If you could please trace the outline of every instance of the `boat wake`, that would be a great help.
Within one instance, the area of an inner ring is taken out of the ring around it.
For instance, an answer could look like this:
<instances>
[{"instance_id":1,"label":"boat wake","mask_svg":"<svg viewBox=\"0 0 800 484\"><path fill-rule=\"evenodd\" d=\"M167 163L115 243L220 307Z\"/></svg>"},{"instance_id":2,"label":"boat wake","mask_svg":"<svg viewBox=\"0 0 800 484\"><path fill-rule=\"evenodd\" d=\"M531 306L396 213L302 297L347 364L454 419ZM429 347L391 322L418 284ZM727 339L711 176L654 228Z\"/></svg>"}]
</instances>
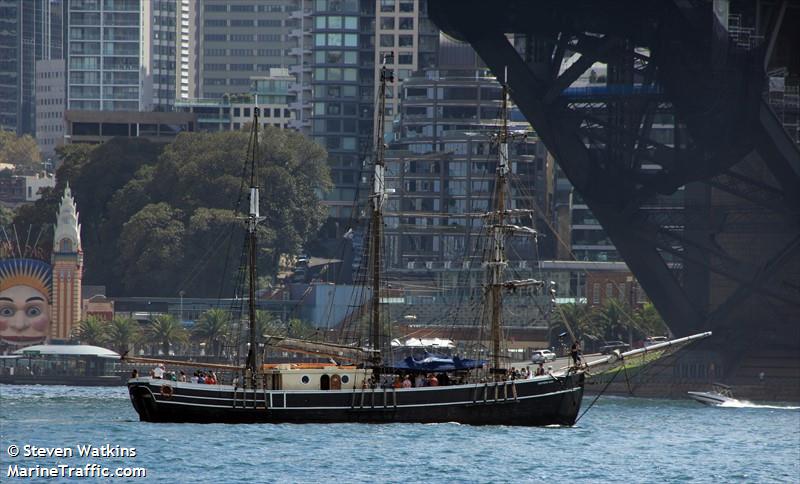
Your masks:
<instances>
[{"instance_id":1,"label":"boat wake","mask_svg":"<svg viewBox=\"0 0 800 484\"><path fill-rule=\"evenodd\" d=\"M787 406L775 405L757 404L749 401L743 400L733 400L722 403L718 405L719 407L730 408L754 408L769 409L792 410L800 410L800 406Z\"/></svg>"}]
</instances>

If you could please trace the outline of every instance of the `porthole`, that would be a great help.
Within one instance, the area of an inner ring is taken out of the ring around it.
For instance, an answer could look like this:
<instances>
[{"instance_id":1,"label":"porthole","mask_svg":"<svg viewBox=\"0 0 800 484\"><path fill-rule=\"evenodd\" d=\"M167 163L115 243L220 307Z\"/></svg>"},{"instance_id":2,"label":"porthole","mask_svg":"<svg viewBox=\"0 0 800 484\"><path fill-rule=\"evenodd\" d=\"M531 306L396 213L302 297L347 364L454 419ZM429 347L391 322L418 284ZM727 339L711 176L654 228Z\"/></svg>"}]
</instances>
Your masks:
<instances>
[{"instance_id":1,"label":"porthole","mask_svg":"<svg viewBox=\"0 0 800 484\"><path fill-rule=\"evenodd\" d=\"M341 382L344 383L348 383L349 381L349 377L346 375L342 375L341 378Z\"/></svg>"},{"instance_id":2,"label":"porthole","mask_svg":"<svg viewBox=\"0 0 800 484\"><path fill-rule=\"evenodd\" d=\"M311 379L307 376L303 376L301 380L303 384L308 384L310 380Z\"/></svg>"}]
</instances>

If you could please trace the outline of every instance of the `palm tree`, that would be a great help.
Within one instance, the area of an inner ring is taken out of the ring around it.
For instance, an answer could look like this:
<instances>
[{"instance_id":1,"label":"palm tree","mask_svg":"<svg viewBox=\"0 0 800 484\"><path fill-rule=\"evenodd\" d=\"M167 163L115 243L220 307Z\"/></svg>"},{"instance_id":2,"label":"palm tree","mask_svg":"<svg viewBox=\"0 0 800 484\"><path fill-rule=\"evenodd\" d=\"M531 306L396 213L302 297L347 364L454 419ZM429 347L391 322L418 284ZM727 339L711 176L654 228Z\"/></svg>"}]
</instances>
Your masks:
<instances>
[{"instance_id":1,"label":"palm tree","mask_svg":"<svg viewBox=\"0 0 800 484\"><path fill-rule=\"evenodd\" d=\"M564 320L567 322L572 332L576 333L575 337L587 336L594 338L593 332L590 323L589 325L591 311L588 305L584 304L570 303L558 305L553 316L554 319L551 321L549 331L551 335L555 330L558 334L567 330Z\"/></svg>"},{"instance_id":2,"label":"palm tree","mask_svg":"<svg viewBox=\"0 0 800 484\"><path fill-rule=\"evenodd\" d=\"M230 334L230 316L226 311L216 308L212 308L205 312L198 321L192 331L193 337L207 344L214 356L220 356L224 344L229 340Z\"/></svg>"},{"instance_id":3,"label":"palm tree","mask_svg":"<svg viewBox=\"0 0 800 484\"><path fill-rule=\"evenodd\" d=\"M151 322L147 330L147 340L151 343L162 345L162 350L164 355L169 355L169 349L172 344L178 344L188 342L188 332L177 320L174 316L168 314L164 314L155 317Z\"/></svg>"},{"instance_id":4,"label":"palm tree","mask_svg":"<svg viewBox=\"0 0 800 484\"><path fill-rule=\"evenodd\" d=\"M665 323L658 312L655 308L652 303L645 303L642 307L635 310L633 314L633 318L635 321L638 328L643 332L645 337L656 335L668 334L669 331Z\"/></svg>"},{"instance_id":5,"label":"palm tree","mask_svg":"<svg viewBox=\"0 0 800 484\"><path fill-rule=\"evenodd\" d=\"M309 322L296 318L288 320L287 327L288 336L299 339L313 340L318 334L318 332Z\"/></svg>"},{"instance_id":6,"label":"palm tree","mask_svg":"<svg viewBox=\"0 0 800 484\"><path fill-rule=\"evenodd\" d=\"M106 332L107 328L107 323L98 317L90 315L80 322L77 331L78 338L82 344L101 346L105 344L107 340L107 336Z\"/></svg>"},{"instance_id":7,"label":"palm tree","mask_svg":"<svg viewBox=\"0 0 800 484\"><path fill-rule=\"evenodd\" d=\"M633 323L628 311L617 299L608 298L602 307L596 308L591 319L595 327L596 331L606 339L616 339L631 329Z\"/></svg>"},{"instance_id":8,"label":"palm tree","mask_svg":"<svg viewBox=\"0 0 800 484\"><path fill-rule=\"evenodd\" d=\"M131 318L119 316L113 318L107 327L107 332L108 342L121 354L128 352L132 345L136 344L142 337L140 324Z\"/></svg>"}]
</instances>

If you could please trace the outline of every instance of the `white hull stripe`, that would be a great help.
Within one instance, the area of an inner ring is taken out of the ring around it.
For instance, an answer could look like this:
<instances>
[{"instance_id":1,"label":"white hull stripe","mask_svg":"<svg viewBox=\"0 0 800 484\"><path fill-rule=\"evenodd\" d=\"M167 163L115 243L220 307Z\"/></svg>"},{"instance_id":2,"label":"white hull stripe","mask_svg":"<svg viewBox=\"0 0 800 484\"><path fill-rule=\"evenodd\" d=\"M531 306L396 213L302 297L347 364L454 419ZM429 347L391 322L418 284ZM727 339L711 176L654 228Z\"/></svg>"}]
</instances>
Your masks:
<instances>
[{"instance_id":1,"label":"white hull stripe","mask_svg":"<svg viewBox=\"0 0 800 484\"><path fill-rule=\"evenodd\" d=\"M270 407L266 410L371 410L375 409L380 410L385 409L440 406L467 405L482 405L510 403L515 401L512 397L507 400L485 400L448 402L419 404L404 404L380 406L351 406L307 407ZM241 400L237 399L237 406L233 407L233 399L230 405L215 405L176 401L173 400L181 395L173 395L171 400L157 400L157 404L169 404L221 408L239 410L258 410L252 406L253 400ZM516 400L524 400L574 392L580 390L580 386L571 389L529 396L518 397ZM261 409L263 409L264 400L256 400L256 404L260 404ZM202 398L198 397L186 396L185 398ZM243 402L244 406L240 406Z\"/></svg>"}]
</instances>

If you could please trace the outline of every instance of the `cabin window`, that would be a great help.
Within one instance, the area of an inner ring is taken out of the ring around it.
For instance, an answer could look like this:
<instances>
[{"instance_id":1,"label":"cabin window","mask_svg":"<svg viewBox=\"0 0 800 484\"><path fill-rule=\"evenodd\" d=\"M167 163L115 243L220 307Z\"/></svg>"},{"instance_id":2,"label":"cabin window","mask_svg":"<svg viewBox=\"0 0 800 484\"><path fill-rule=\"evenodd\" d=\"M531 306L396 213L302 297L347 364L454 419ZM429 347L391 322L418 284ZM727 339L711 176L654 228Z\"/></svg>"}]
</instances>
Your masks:
<instances>
[{"instance_id":1,"label":"cabin window","mask_svg":"<svg viewBox=\"0 0 800 484\"><path fill-rule=\"evenodd\" d=\"M301 379L301 382L304 384L308 384L310 380L311 379L307 376L303 376Z\"/></svg>"},{"instance_id":2,"label":"cabin window","mask_svg":"<svg viewBox=\"0 0 800 484\"><path fill-rule=\"evenodd\" d=\"M346 384L347 383L349 382L349 378L348 375L342 375L341 378L341 382Z\"/></svg>"}]
</instances>

